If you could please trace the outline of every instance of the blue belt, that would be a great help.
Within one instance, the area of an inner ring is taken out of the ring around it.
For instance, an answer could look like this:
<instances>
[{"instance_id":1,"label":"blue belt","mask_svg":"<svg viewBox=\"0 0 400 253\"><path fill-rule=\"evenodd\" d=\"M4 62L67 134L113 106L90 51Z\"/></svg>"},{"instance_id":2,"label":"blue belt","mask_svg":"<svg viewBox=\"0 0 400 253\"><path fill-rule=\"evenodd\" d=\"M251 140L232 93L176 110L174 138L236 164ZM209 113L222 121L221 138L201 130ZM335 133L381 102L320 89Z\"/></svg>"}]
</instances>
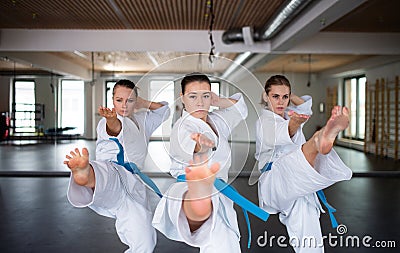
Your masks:
<instances>
[{"instance_id":1,"label":"blue belt","mask_svg":"<svg viewBox=\"0 0 400 253\"><path fill-rule=\"evenodd\" d=\"M335 218L333 213L336 212L336 209L330 205L327 201L326 197L323 191L324 190L320 190L316 192L320 200L328 210L328 211L333 229L334 228L338 227L338 224L336 218ZM271 170L272 166L272 162L268 162L262 169L261 172L263 173L267 171Z\"/></svg>"},{"instance_id":2,"label":"blue belt","mask_svg":"<svg viewBox=\"0 0 400 253\"><path fill-rule=\"evenodd\" d=\"M268 220L269 214L268 213L247 199L238 193L236 189L222 180L223 179L216 178L214 182L215 188L242 208L247 225L248 231L248 248L250 248L251 242L251 230L249 217L247 211L264 221ZM177 178L177 182L186 182L186 178L185 175L179 175Z\"/></svg>"},{"instance_id":3,"label":"blue belt","mask_svg":"<svg viewBox=\"0 0 400 253\"><path fill-rule=\"evenodd\" d=\"M113 162L122 166L133 174L137 174L145 184L147 184L158 196L162 197L162 193L161 192L155 183L145 174L140 171L135 163L129 162L124 162L124 151L123 147L118 140L119 139L113 138L109 139L115 142L116 142L119 148L119 152L117 155L117 161Z\"/></svg>"}]
</instances>

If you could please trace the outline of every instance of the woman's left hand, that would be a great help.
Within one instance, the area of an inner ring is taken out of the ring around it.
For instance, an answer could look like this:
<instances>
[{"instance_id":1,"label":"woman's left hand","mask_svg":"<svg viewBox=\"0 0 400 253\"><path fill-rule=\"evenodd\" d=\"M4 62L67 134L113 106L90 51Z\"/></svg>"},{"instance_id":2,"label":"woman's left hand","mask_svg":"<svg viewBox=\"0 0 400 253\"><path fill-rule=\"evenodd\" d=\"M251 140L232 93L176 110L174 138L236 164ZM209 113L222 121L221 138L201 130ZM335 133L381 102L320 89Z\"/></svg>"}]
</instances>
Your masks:
<instances>
[{"instance_id":1,"label":"woman's left hand","mask_svg":"<svg viewBox=\"0 0 400 253\"><path fill-rule=\"evenodd\" d=\"M295 121L299 124L305 123L311 116L309 115L303 114L299 114L295 112L292 110L288 112L288 116L289 116L291 120Z\"/></svg>"},{"instance_id":2,"label":"woman's left hand","mask_svg":"<svg viewBox=\"0 0 400 253\"><path fill-rule=\"evenodd\" d=\"M210 92L211 98L211 106L219 107L220 101L220 97L216 94L214 92Z\"/></svg>"},{"instance_id":3,"label":"woman's left hand","mask_svg":"<svg viewBox=\"0 0 400 253\"><path fill-rule=\"evenodd\" d=\"M191 136L192 140L193 140L196 142L195 153L204 153L211 149L215 147L215 143L205 135L200 133L192 133Z\"/></svg>"},{"instance_id":4,"label":"woman's left hand","mask_svg":"<svg viewBox=\"0 0 400 253\"><path fill-rule=\"evenodd\" d=\"M217 95L213 92L211 92L211 106L213 106L217 107L221 109L227 108L233 105L238 101L233 99L221 97Z\"/></svg>"},{"instance_id":5,"label":"woman's left hand","mask_svg":"<svg viewBox=\"0 0 400 253\"><path fill-rule=\"evenodd\" d=\"M138 96L137 95L136 101L134 107L136 110L141 109L146 107L148 103L146 103L147 101L142 98Z\"/></svg>"}]
</instances>

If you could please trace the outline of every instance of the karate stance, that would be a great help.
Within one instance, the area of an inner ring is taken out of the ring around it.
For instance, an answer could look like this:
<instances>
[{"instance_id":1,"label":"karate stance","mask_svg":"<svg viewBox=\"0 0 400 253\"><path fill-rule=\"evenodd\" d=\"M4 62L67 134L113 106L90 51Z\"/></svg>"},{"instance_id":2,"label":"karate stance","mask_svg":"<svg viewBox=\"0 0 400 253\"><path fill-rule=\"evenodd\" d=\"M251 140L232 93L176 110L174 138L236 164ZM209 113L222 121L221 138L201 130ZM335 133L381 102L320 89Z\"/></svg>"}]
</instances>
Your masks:
<instances>
[{"instance_id":1,"label":"karate stance","mask_svg":"<svg viewBox=\"0 0 400 253\"><path fill-rule=\"evenodd\" d=\"M269 213L279 213L280 221L286 226L289 236L292 240L291 244L296 252L324 252L322 241L322 236L319 219L322 208L315 192L328 187L336 182L350 179L352 175L351 171L341 160L332 147L338 133L348 127L349 121L349 110L345 107L335 106L330 117L325 126L306 141L302 130L303 124L308 120L312 113L311 109L312 101L310 96L299 97L291 93L291 86L287 78L277 74L266 81L263 97L265 108L262 112L260 118L256 123L256 158L259 162L259 169L263 172L259 180L259 205ZM304 240L308 238L313 238L310 245ZM288 106L291 101L293 106Z\"/></svg>"},{"instance_id":2,"label":"karate stance","mask_svg":"<svg viewBox=\"0 0 400 253\"><path fill-rule=\"evenodd\" d=\"M112 110L103 107L99 107L99 113L104 117L97 126L98 138L96 148L96 161L89 162L89 155L86 147L80 152L78 148L70 152L65 163L72 171L67 196L71 204L76 207L88 207L101 215L116 219L116 230L121 241L130 247L126 252L153 252L156 242L156 232L151 224L153 212L150 205L152 198L159 198L139 178L138 174L133 174L121 165L116 164L119 145L108 138L115 138L125 149L123 156L124 162L133 162L139 169L143 168L150 136L154 131L169 116L169 109L167 103L156 103L147 101L137 96L135 85L130 80L120 80L113 88L113 102L114 106ZM148 108L148 110L134 114L134 109Z\"/></svg>"},{"instance_id":3,"label":"karate stance","mask_svg":"<svg viewBox=\"0 0 400 253\"><path fill-rule=\"evenodd\" d=\"M216 178L220 178L227 182L229 169L231 165L231 150L228 140L232 130L243 120L247 117L247 107L241 94L236 94L228 98L220 98L211 91L211 83L207 76L200 74L192 74L184 77L181 83L182 89L181 98L185 109L181 117L173 126L170 141L170 154L172 162L170 170L171 175L179 179L186 176L186 182L178 182L173 184L164 195L158 205L153 218L153 226L170 239L184 242L189 245L200 248L200 252L240 252L240 236L236 213L233 207L233 202L215 189L213 183ZM210 106L216 106L220 109L209 113Z\"/></svg>"},{"instance_id":4,"label":"karate stance","mask_svg":"<svg viewBox=\"0 0 400 253\"><path fill-rule=\"evenodd\" d=\"M166 102L154 102L148 101L138 96L137 88L133 82L129 80L123 79L115 83L113 90L113 103L114 107L112 109L100 106L98 110L99 114L103 117L99 122L97 126L96 159L98 161L109 160L114 161L119 150L118 147L114 141L109 138L116 138L124 148L125 152L125 161L131 161L137 164L138 167L142 168L146 156L143 156L143 153L137 151L138 148L146 150L149 139L151 135L169 116L170 110ZM146 109L136 112L134 110Z\"/></svg>"}]
</instances>

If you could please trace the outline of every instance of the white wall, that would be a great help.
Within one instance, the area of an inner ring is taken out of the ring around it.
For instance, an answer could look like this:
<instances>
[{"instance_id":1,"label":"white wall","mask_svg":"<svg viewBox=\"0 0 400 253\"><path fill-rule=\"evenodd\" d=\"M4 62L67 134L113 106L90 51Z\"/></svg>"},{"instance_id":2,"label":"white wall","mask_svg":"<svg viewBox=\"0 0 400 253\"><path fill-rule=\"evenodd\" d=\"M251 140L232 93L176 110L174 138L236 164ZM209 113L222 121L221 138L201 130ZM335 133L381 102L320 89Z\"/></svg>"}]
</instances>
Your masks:
<instances>
[{"instance_id":1,"label":"white wall","mask_svg":"<svg viewBox=\"0 0 400 253\"><path fill-rule=\"evenodd\" d=\"M400 62L396 62L396 63L389 64L381 66L375 67L377 68L370 69L366 71L366 75L368 82L373 83L375 83L376 79L380 79L382 78L386 79L390 81L394 81L396 75L399 76L400 74Z\"/></svg>"}]
</instances>

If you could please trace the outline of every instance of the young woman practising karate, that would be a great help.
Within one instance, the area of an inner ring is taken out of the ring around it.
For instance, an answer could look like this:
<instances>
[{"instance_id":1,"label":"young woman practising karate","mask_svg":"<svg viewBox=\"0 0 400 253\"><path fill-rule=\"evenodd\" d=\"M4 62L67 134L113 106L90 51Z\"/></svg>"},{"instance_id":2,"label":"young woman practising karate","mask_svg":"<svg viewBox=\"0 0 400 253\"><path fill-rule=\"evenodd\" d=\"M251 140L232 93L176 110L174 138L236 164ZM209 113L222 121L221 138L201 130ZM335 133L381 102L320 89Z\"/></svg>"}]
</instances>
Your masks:
<instances>
[{"instance_id":1,"label":"young woman practising karate","mask_svg":"<svg viewBox=\"0 0 400 253\"><path fill-rule=\"evenodd\" d=\"M193 73L184 77L181 83L182 89L181 98L185 108L181 117L173 126L170 141L170 154L172 162L170 170L171 175L178 179L164 195L157 207L153 220L153 226L169 238L175 240L184 242L189 245L200 248L200 252L241 252L239 243L240 237L236 213L233 207L233 201L216 190L214 182L218 179L227 182L229 169L231 165L231 150L228 140L233 129L243 120L247 117L247 108L242 95L238 93L228 98L221 98L211 92L211 86L209 78L202 74ZM219 109L209 113L210 106L217 106Z\"/></svg>"},{"instance_id":2,"label":"young woman practising karate","mask_svg":"<svg viewBox=\"0 0 400 253\"><path fill-rule=\"evenodd\" d=\"M259 162L259 168L262 172L259 181L259 205L269 213L279 213L280 220L286 227L296 252L323 252L324 250L319 218L322 208L318 200L316 192L326 188L339 181L351 179L352 171L344 164L332 147L338 133L348 127L349 121L349 110L345 107L335 106L329 119L324 127L317 132L307 142L302 131L302 127L312 114L311 108L312 100L310 96L299 97L291 93L291 86L287 78L280 75L270 77L266 82L263 94L263 102L265 106L259 119L256 123L256 158ZM307 238L312 238L311 246L303 241ZM331 215L334 210L328 209ZM294 105L289 106L290 102Z\"/></svg>"}]
</instances>

